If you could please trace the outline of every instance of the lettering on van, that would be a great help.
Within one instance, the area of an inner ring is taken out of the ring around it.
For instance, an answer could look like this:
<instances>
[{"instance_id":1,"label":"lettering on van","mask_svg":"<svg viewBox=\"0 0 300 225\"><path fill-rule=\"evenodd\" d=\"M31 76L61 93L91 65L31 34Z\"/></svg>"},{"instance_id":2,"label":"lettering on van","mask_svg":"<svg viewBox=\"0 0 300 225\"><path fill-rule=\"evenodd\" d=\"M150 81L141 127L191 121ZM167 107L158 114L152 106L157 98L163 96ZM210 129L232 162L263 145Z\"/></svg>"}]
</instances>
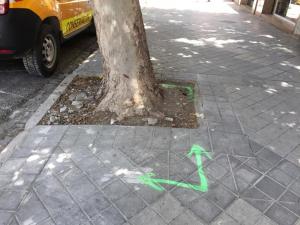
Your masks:
<instances>
[{"instance_id":1,"label":"lettering on van","mask_svg":"<svg viewBox=\"0 0 300 225\"><path fill-rule=\"evenodd\" d=\"M84 24L86 24L91 21L90 20L91 17L87 15L86 16L79 18L78 18L73 21L71 21L67 23L66 32L69 33L75 30L79 27Z\"/></svg>"},{"instance_id":2,"label":"lettering on van","mask_svg":"<svg viewBox=\"0 0 300 225\"><path fill-rule=\"evenodd\" d=\"M78 16L64 20L63 20L61 25L62 25L63 34L65 35L69 34L74 31L75 31L81 27L82 26L89 23L91 21L92 17L92 11L85 13L83 13Z\"/></svg>"}]
</instances>

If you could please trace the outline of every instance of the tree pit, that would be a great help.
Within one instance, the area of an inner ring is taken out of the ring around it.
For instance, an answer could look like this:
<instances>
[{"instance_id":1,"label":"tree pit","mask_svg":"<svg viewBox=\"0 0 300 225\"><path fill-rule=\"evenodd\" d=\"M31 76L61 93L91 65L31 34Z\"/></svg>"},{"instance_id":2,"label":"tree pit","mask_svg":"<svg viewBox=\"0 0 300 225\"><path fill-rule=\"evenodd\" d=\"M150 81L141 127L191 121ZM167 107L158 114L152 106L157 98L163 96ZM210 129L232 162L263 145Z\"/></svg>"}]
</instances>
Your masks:
<instances>
[{"instance_id":1,"label":"tree pit","mask_svg":"<svg viewBox=\"0 0 300 225\"><path fill-rule=\"evenodd\" d=\"M136 116L125 118L118 122L116 115L110 112L96 112L97 105L101 102L102 96L99 96L99 88L102 84L102 79L99 77L76 77L71 83L48 112L46 114L39 123L41 125L108 125L145 126L173 127L176 128L198 128L198 119L200 116L195 110L195 84L191 82L166 81L162 80L158 81L163 97L162 103L158 106L160 111L164 116L157 118L150 116Z\"/></svg>"}]
</instances>

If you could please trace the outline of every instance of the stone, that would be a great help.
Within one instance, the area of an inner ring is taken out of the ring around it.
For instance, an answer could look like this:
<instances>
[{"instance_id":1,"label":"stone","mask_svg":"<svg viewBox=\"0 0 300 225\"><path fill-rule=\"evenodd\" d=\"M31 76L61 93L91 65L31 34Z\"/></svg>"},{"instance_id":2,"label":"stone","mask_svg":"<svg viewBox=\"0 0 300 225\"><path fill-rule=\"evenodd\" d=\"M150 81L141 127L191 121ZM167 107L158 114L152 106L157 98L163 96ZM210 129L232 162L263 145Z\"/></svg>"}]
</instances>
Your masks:
<instances>
[{"instance_id":1,"label":"stone","mask_svg":"<svg viewBox=\"0 0 300 225\"><path fill-rule=\"evenodd\" d=\"M64 106L60 108L60 113L64 113L67 109L67 108L68 107Z\"/></svg>"},{"instance_id":2,"label":"stone","mask_svg":"<svg viewBox=\"0 0 300 225\"><path fill-rule=\"evenodd\" d=\"M80 101L73 101L72 104L73 107L74 105L75 109L77 109L78 110L82 108L83 107L83 103Z\"/></svg>"},{"instance_id":3,"label":"stone","mask_svg":"<svg viewBox=\"0 0 300 225\"><path fill-rule=\"evenodd\" d=\"M50 123L54 123L56 121L56 117L54 116L50 116L49 121Z\"/></svg>"},{"instance_id":4,"label":"stone","mask_svg":"<svg viewBox=\"0 0 300 225\"><path fill-rule=\"evenodd\" d=\"M148 125L156 125L158 123L158 119L154 118L149 118L147 119Z\"/></svg>"},{"instance_id":5,"label":"stone","mask_svg":"<svg viewBox=\"0 0 300 225\"><path fill-rule=\"evenodd\" d=\"M74 101L76 97L76 95L77 94L73 93L69 95L69 99L70 101Z\"/></svg>"},{"instance_id":6,"label":"stone","mask_svg":"<svg viewBox=\"0 0 300 225\"><path fill-rule=\"evenodd\" d=\"M168 121L173 122L174 120L174 119L169 117L165 117L165 120Z\"/></svg>"},{"instance_id":7,"label":"stone","mask_svg":"<svg viewBox=\"0 0 300 225\"><path fill-rule=\"evenodd\" d=\"M88 96L87 95L85 92L81 92L77 94L75 98L76 101L82 101L86 100Z\"/></svg>"}]
</instances>

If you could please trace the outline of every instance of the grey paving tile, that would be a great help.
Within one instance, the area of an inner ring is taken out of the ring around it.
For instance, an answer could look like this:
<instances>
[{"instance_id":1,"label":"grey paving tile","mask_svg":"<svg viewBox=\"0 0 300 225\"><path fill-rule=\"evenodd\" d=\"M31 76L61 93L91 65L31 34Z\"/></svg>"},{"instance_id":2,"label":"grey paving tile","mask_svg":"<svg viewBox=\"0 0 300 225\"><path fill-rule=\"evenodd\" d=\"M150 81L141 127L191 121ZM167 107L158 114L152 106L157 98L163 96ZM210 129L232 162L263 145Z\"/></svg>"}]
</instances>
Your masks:
<instances>
[{"instance_id":1,"label":"grey paving tile","mask_svg":"<svg viewBox=\"0 0 300 225\"><path fill-rule=\"evenodd\" d=\"M299 196L300 196L300 180L299 179L293 183L290 187L291 190Z\"/></svg>"},{"instance_id":2,"label":"grey paving tile","mask_svg":"<svg viewBox=\"0 0 300 225\"><path fill-rule=\"evenodd\" d=\"M121 225L125 223L125 220L121 214L117 210L117 209L111 206L112 207L110 207L106 209L101 213L101 217L99 217L95 220L93 220L94 224L107 225L105 224Z\"/></svg>"},{"instance_id":3,"label":"grey paving tile","mask_svg":"<svg viewBox=\"0 0 300 225\"><path fill-rule=\"evenodd\" d=\"M103 190L107 197L113 201L117 200L122 197L126 195L131 191L121 180L117 179L111 183L106 186L105 187Z\"/></svg>"},{"instance_id":4,"label":"grey paving tile","mask_svg":"<svg viewBox=\"0 0 300 225\"><path fill-rule=\"evenodd\" d=\"M37 224L50 216L47 211L34 193L30 193L22 203L17 213L17 217L18 221L22 224L28 224L33 223Z\"/></svg>"},{"instance_id":5,"label":"grey paving tile","mask_svg":"<svg viewBox=\"0 0 300 225\"><path fill-rule=\"evenodd\" d=\"M158 214L153 211L150 207L148 207L141 212L133 217L129 222L134 225L138 225L142 224L147 225L166 225L166 224Z\"/></svg>"},{"instance_id":6,"label":"grey paving tile","mask_svg":"<svg viewBox=\"0 0 300 225\"><path fill-rule=\"evenodd\" d=\"M220 208L219 208L215 205L206 199L205 198L201 198L196 200L191 204L190 209L193 213L201 218L204 222L209 223L211 222L222 212Z\"/></svg>"},{"instance_id":7,"label":"grey paving tile","mask_svg":"<svg viewBox=\"0 0 300 225\"><path fill-rule=\"evenodd\" d=\"M231 217L225 213L223 213L211 224L214 225L239 225L239 223Z\"/></svg>"},{"instance_id":8,"label":"grey paving tile","mask_svg":"<svg viewBox=\"0 0 300 225\"><path fill-rule=\"evenodd\" d=\"M263 212L264 211L268 208L267 207L271 205L272 203L272 199L266 195L261 191L258 189L254 187L249 189L248 189L244 192L243 192L241 196L244 200L257 209Z\"/></svg>"},{"instance_id":9,"label":"grey paving tile","mask_svg":"<svg viewBox=\"0 0 300 225\"><path fill-rule=\"evenodd\" d=\"M200 222L199 218L196 217L191 211L187 210L178 216L169 223L169 225L198 225L202 225L204 224Z\"/></svg>"},{"instance_id":10,"label":"grey paving tile","mask_svg":"<svg viewBox=\"0 0 300 225\"><path fill-rule=\"evenodd\" d=\"M283 160L283 162L282 160L278 166L278 168L282 170L284 172L291 177L296 178L300 176L300 167L299 167L292 163L287 160Z\"/></svg>"},{"instance_id":11,"label":"grey paving tile","mask_svg":"<svg viewBox=\"0 0 300 225\"><path fill-rule=\"evenodd\" d=\"M249 184L251 184L255 182L261 175L260 173L249 167L245 165L240 166L242 167L237 168L234 172L236 177L243 179L243 180Z\"/></svg>"},{"instance_id":12,"label":"grey paving tile","mask_svg":"<svg viewBox=\"0 0 300 225\"><path fill-rule=\"evenodd\" d=\"M276 168L267 173L267 175L277 181L281 184L285 186L288 186L293 180L293 178L288 175L281 170L277 168Z\"/></svg>"},{"instance_id":13,"label":"grey paving tile","mask_svg":"<svg viewBox=\"0 0 300 225\"><path fill-rule=\"evenodd\" d=\"M167 223L171 222L174 218L181 214L184 210L179 201L170 194L165 194L165 195L152 205L152 208L164 218Z\"/></svg>"},{"instance_id":14,"label":"grey paving tile","mask_svg":"<svg viewBox=\"0 0 300 225\"><path fill-rule=\"evenodd\" d=\"M7 225L9 222L13 214L12 212L2 211L0 211L0 224L3 225Z\"/></svg>"},{"instance_id":15,"label":"grey paving tile","mask_svg":"<svg viewBox=\"0 0 300 225\"><path fill-rule=\"evenodd\" d=\"M255 169L261 171L259 172L264 173L266 172L274 166L274 165L265 160L258 157L254 158L250 158L246 163L246 165L247 165Z\"/></svg>"},{"instance_id":16,"label":"grey paving tile","mask_svg":"<svg viewBox=\"0 0 300 225\"><path fill-rule=\"evenodd\" d=\"M260 211L259 211L253 207L243 200L241 199L240 199L236 201L226 210L226 212L241 224L250 225L256 224L261 214Z\"/></svg>"},{"instance_id":17,"label":"grey paving tile","mask_svg":"<svg viewBox=\"0 0 300 225\"><path fill-rule=\"evenodd\" d=\"M215 184L210 186L208 192L203 196L207 199L212 202L213 202L222 208L225 209L236 199L236 196L235 196L222 185L220 184Z\"/></svg>"},{"instance_id":18,"label":"grey paving tile","mask_svg":"<svg viewBox=\"0 0 300 225\"><path fill-rule=\"evenodd\" d=\"M148 204L152 204L153 203L158 199L165 193L153 189L143 184L134 184L134 186L133 187L136 192L136 194L145 200Z\"/></svg>"},{"instance_id":19,"label":"grey paving tile","mask_svg":"<svg viewBox=\"0 0 300 225\"><path fill-rule=\"evenodd\" d=\"M110 204L108 200L106 198L101 192L98 192L93 195L89 197L84 201L80 203L81 207L90 218L93 219L100 215L102 211L110 206Z\"/></svg>"},{"instance_id":20,"label":"grey paving tile","mask_svg":"<svg viewBox=\"0 0 300 225\"><path fill-rule=\"evenodd\" d=\"M267 217L263 216L257 221L258 222L254 225L279 225Z\"/></svg>"},{"instance_id":21,"label":"grey paving tile","mask_svg":"<svg viewBox=\"0 0 300 225\"><path fill-rule=\"evenodd\" d=\"M188 207L189 207L192 202L197 199L201 197L201 196L205 194L202 192L200 192L189 189L181 188L180 187L173 189L171 193L183 206Z\"/></svg>"},{"instance_id":22,"label":"grey paving tile","mask_svg":"<svg viewBox=\"0 0 300 225\"><path fill-rule=\"evenodd\" d=\"M297 220L299 218L280 205L276 203L264 214L280 225L294 225Z\"/></svg>"},{"instance_id":23,"label":"grey paving tile","mask_svg":"<svg viewBox=\"0 0 300 225\"><path fill-rule=\"evenodd\" d=\"M233 192L238 195L243 192L247 188L251 185L250 184L240 177L239 177L235 175L234 176L230 173L228 174L222 178L220 182L225 186L231 190Z\"/></svg>"},{"instance_id":24,"label":"grey paving tile","mask_svg":"<svg viewBox=\"0 0 300 225\"><path fill-rule=\"evenodd\" d=\"M284 189L284 187L270 179L271 178L265 177L263 179L256 184L256 187L274 199L276 199L283 193Z\"/></svg>"},{"instance_id":25,"label":"grey paving tile","mask_svg":"<svg viewBox=\"0 0 300 225\"><path fill-rule=\"evenodd\" d=\"M0 190L0 210L8 210L15 211L27 193L26 191L16 191L4 190L1 192Z\"/></svg>"},{"instance_id":26,"label":"grey paving tile","mask_svg":"<svg viewBox=\"0 0 300 225\"><path fill-rule=\"evenodd\" d=\"M142 199L137 196L137 195L133 193L130 193L124 196L120 199L115 202L116 206L120 209L127 218L128 219L132 218L133 216L137 214L141 211L146 207L146 205L142 200Z\"/></svg>"},{"instance_id":27,"label":"grey paving tile","mask_svg":"<svg viewBox=\"0 0 300 225\"><path fill-rule=\"evenodd\" d=\"M76 207L72 207L68 208L64 208L59 214L55 215L53 219L54 219L56 225L80 225L84 224L85 225L89 225L90 223L88 218Z\"/></svg>"},{"instance_id":28,"label":"grey paving tile","mask_svg":"<svg viewBox=\"0 0 300 225\"><path fill-rule=\"evenodd\" d=\"M296 195L289 191L287 191L279 200L280 204L284 206L299 216L300 216L300 197L296 196Z\"/></svg>"}]
</instances>

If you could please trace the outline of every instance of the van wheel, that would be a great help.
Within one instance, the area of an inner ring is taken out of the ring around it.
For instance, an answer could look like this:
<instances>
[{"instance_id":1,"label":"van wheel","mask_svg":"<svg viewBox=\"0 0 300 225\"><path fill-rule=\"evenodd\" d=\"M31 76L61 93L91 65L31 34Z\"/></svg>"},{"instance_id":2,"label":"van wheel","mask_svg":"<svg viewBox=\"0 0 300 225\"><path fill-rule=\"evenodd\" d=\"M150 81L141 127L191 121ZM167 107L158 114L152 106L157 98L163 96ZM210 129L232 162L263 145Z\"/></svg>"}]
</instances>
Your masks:
<instances>
[{"instance_id":1,"label":"van wheel","mask_svg":"<svg viewBox=\"0 0 300 225\"><path fill-rule=\"evenodd\" d=\"M60 44L57 32L53 29L50 25L44 24L41 29L37 41L35 45L23 58L23 62L26 69L29 74L36 75L44 77L48 77L52 75L57 67L59 56L60 48Z\"/></svg>"}]
</instances>

